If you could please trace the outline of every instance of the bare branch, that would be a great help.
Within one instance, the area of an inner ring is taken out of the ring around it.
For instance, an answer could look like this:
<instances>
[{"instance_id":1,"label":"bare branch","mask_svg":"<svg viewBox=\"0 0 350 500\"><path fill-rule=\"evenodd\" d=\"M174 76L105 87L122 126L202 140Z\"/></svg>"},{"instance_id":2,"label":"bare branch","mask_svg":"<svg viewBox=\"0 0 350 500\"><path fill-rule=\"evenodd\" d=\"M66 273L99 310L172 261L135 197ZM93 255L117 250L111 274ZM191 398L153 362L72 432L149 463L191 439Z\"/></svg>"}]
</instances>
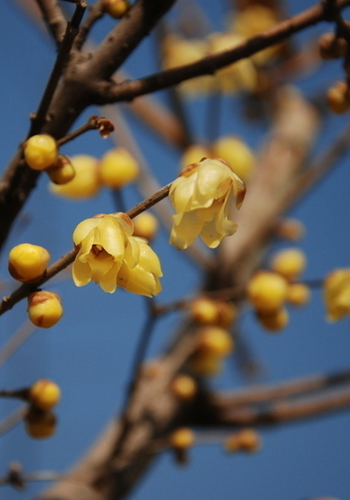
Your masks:
<instances>
[{"instance_id":1,"label":"bare branch","mask_svg":"<svg viewBox=\"0 0 350 500\"><path fill-rule=\"evenodd\" d=\"M65 32L67 22L63 13L59 5L57 0L36 0L42 14L43 18L51 33L58 47L61 43Z\"/></svg>"},{"instance_id":2,"label":"bare branch","mask_svg":"<svg viewBox=\"0 0 350 500\"><path fill-rule=\"evenodd\" d=\"M260 34L237 46L233 49L209 56L194 63L163 71L159 73L131 82L125 82L118 85L112 84L102 84L101 93L99 104L117 102L125 100L131 100L136 97L170 87L180 83L188 79L203 75L214 74L216 70L250 56L270 46L287 39L292 35L306 28L325 20L326 16L322 5L319 4L303 12L280 23L274 27ZM339 9L343 8L350 4L350 0L338 0L337 5Z\"/></svg>"}]
</instances>

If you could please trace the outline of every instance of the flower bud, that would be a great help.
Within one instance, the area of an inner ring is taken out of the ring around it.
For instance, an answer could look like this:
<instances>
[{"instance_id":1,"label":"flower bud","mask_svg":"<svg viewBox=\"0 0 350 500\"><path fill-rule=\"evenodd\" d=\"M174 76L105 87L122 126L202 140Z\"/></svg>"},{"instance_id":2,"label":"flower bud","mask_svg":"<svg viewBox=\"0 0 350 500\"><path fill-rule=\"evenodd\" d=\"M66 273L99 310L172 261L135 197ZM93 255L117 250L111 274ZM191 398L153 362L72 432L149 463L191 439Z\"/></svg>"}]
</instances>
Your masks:
<instances>
[{"instance_id":1,"label":"flower bud","mask_svg":"<svg viewBox=\"0 0 350 500\"><path fill-rule=\"evenodd\" d=\"M32 169L41 171L46 169L55 163L57 159L58 153L57 143L55 139L51 136L47 134L39 134L31 137L25 142L24 147L24 157L27 164Z\"/></svg>"},{"instance_id":2,"label":"flower bud","mask_svg":"<svg viewBox=\"0 0 350 500\"><path fill-rule=\"evenodd\" d=\"M191 164L200 162L204 158L210 158L212 155L210 150L207 146L199 144L192 144L185 149L181 158L181 169L185 168L186 166Z\"/></svg>"},{"instance_id":3,"label":"flower bud","mask_svg":"<svg viewBox=\"0 0 350 500\"><path fill-rule=\"evenodd\" d=\"M28 298L28 309L29 318L35 326L43 328L49 328L53 326L61 319L63 312L60 299L58 295L52 292L46 291L39 291L31 294Z\"/></svg>"},{"instance_id":4,"label":"flower bud","mask_svg":"<svg viewBox=\"0 0 350 500\"><path fill-rule=\"evenodd\" d=\"M195 440L195 436L193 431L190 428L184 427L183 428L179 428L172 433L169 438L169 445L174 448L183 450L187 449L193 445Z\"/></svg>"},{"instance_id":5,"label":"flower bud","mask_svg":"<svg viewBox=\"0 0 350 500\"><path fill-rule=\"evenodd\" d=\"M45 274L47 265L50 259L50 253L43 247L26 243L23 243L12 248L9 254L9 261L8 266L9 272L13 278L19 281L27 283L39 281Z\"/></svg>"},{"instance_id":6,"label":"flower bud","mask_svg":"<svg viewBox=\"0 0 350 500\"><path fill-rule=\"evenodd\" d=\"M333 112L338 114L342 114L346 112L350 109L350 95L349 88L347 82L343 81L339 81L329 89L327 93L327 102L329 107Z\"/></svg>"},{"instance_id":7,"label":"flower bud","mask_svg":"<svg viewBox=\"0 0 350 500\"><path fill-rule=\"evenodd\" d=\"M229 163L233 171L245 182L249 180L253 172L255 161L254 155L250 148L241 140L237 137L233 136L227 136L219 139L214 143L213 148L214 156L224 159Z\"/></svg>"},{"instance_id":8,"label":"flower bud","mask_svg":"<svg viewBox=\"0 0 350 500\"><path fill-rule=\"evenodd\" d=\"M56 432L57 421L56 417L52 412L39 410L35 407L31 407L25 417L25 427L27 432L30 437L38 439L45 439L50 437Z\"/></svg>"},{"instance_id":9,"label":"flower bud","mask_svg":"<svg viewBox=\"0 0 350 500\"><path fill-rule=\"evenodd\" d=\"M275 310L271 312L265 313L258 311L257 317L262 326L266 329L272 332L276 332L281 330L285 328L289 322L289 315L286 309L281 307L280 309Z\"/></svg>"},{"instance_id":10,"label":"flower bud","mask_svg":"<svg viewBox=\"0 0 350 500\"><path fill-rule=\"evenodd\" d=\"M156 217L150 212L144 212L133 219L134 225L134 231L133 235L139 237L143 238L150 241L154 238L158 229L158 221Z\"/></svg>"},{"instance_id":11,"label":"flower bud","mask_svg":"<svg viewBox=\"0 0 350 500\"><path fill-rule=\"evenodd\" d=\"M59 155L57 160L54 166L49 168L47 172L52 182L58 185L62 185L66 184L71 181L72 181L75 176L75 171L73 166L71 162L68 157L63 155Z\"/></svg>"},{"instance_id":12,"label":"flower bud","mask_svg":"<svg viewBox=\"0 0 350 500\"><path fill-rule=\"evenodd\" d=\"M264 314L272 312L281 308L286 298L288 289L287 282L283 277L276 273L265 271L261 271L252 277L248 284L247 293L249 299L255 309Z\"/></svg>"},{"instance_id":13,"label":"flower bud","mask_svg":"<svg viewBox=\"0 0 350 500\"><path fill-rule=\"evenodd\" d=\"M139 168L137 162L127 150L123 148L115 148L104 155L101 160L100 165L100 179L103 184L114 189L121 188L135 180L139 172Z\"/></svg>"},{"instance_id":14,"label":"flower bud","mask_svg":"<svg viewBox=\"0 0 350 500\"><path fill-rule=\"evenodd\" d=\"M102 4L102 9L112 17L115 19L119 19L123 17L126 12L130 9L131 5L129 1L127 0L104 0Z\"/></svg>"},{"instance_id":15,"label":"flower bud","mask_svg":"<svg viewBox=\"0 0 350 500\"><path fill-rule=\"evenodd\" d=\"M334 33L325 33L319 38L318 43L319 52L321 58L325 60L334 59L340 58L345 56L348 46L348 44L345 39L337 37Z\"/></svg>"},{"instance_id":16,"label":"flower bud","mask_svg":"<svg viewBox=\"0 0 350 500\"><path fill-rule=\"evenodd\" d=\"M215 355L209 352L202 351L198 351L191 357L190 362L190 366L193 371L200 376L208 376L208 377L217 375L221 372L223 363L223 356Z\"/></svg>"},{"instance_id":17,"label":"flower bud","mask_svg":"<svg viewBox=\"0 0 350 500\"><path fill-rule=\"evenodd\" d=\"M61 392L59 386L50 380L40 379L30 387L28 399L37 408L44 410L50 410L57 405L59 401L61 396Z\"/></svg>"},{"instance_id":18,"label":"flower bud","mask_svg":"<svg viewBox=\"0 0 350 500\"><path fill-rule=\"evenodd\" d=\"M306 264L306 258L304 253L300 250L296 248L289 248L281 251L275 254L272 259L271 264L271 269L276 272L280 274L288 280L292 281L298 278L305 268Z\"/></svg>"},{"instance_id":19,"label":"flower bud","mask_svg":"<svg viewBox=\"0 0 350 500\"><path fill-rule=\"evenodd\" d=\"M253 429L247 428L239 431L229 436L226 440L224 444L226 451L231 452L235 452L239 451L250 452L250 453L255 452L259 450L261 446L261 442L259 433Z\"/></svg>"},{"instance_id":20,"label":"flower bud","mask_svg":"<svg viewBox=\"0 0 350 500\"><path fill-rule=\"evenodd\" d=\"M233 340L228 331L222 328L214 326L208 326L204 328L201 328L198 334L198 349L208 354L215 356L227 356L232 352L234 348L234 344Z\"/></svg>"},{"instance_id":21,"label":"flower bud","mask_svg":"<svg viewBox=\"0 0 350 500\"><path fill-rule=\"evenodd\" d=\"M185 401L191 400L195 395L197 391L197 383L193 378L189 376L184 374L180 374L175 377L171 384L171 390L174 395L179 399Z\"/></svg>"},{"instance_id":22,"label":"flower bud","mask_svg":"<svg viewBox=\"0 0 350 500\"><path fill-rule=\"evenodd\" d=\"M71 199L82 199L91 198L98 194L101 185L100 183L97 158L87 155L78 155L70 158L71 163L75 172L74 178L65 184L60 184L50 183L49 187L50 191L57 195Z\"/></svg>"},{"instance_id":23,"label":"flower bud","mask_svg":"<svg viewBox=\"0 0 350 500\"><path fill-rule=\"evenodd\" d=\"M310 288L306 285L302 283L293 283L288 286L287 297L287 302L294 306L304 306L309 302L310 298Z\"/></svg>"},{"instance_id":24,"label":"flower bud","mask_svg":"<svg viewBox=\"0 0 350 500\"><path fill-rule=\"evenodd\" d=\"M297 241L301 239L305 234L306 230L304 226L301 222L296 219L290 218L285 218L280 221L277 226L275 230L278 237L293 241Z\"/></svg>"}]
</instances>

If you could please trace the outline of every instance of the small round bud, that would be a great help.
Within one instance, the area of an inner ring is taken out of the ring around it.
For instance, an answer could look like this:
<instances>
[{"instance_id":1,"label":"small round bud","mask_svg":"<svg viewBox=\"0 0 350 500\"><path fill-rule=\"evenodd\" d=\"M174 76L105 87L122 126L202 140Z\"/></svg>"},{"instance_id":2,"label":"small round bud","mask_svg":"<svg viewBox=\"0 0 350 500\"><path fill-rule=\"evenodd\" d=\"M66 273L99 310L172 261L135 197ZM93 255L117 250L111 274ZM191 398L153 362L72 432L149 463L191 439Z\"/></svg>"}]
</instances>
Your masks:
<instances>
[{"instance_id":1,"label":"small round bud","mask_svg":"<svg viewBox=\"0 0 350 500\"><path fill-rule=\"evenodd\" d=\"M29 391L29 401L37 408L44 410L50 410L57 405L59 401L61 396L61 392L59 386L53 382L49 380L41 379L32 385Z\"/></svg>"},{"instance_id":2,"label":"small round bud","mask_svg":"<svg viewBox=\"0 0 350 500\"><path fill-rule=\"evenodd\" d=\"M287 296L287 300L291 305L296 306L304 306L309 302L310 298L310 288L306 285L302 283L291 283L288 287Z\"/></svg>"},{"instance_id":3,"label":"small round bud","mask_svg":"<svg viewBox=\"0 0 350 500\"><path fill-rule=\"evenodd\" d=\"M53 292L45 291L39 291L31 294L28 298L28 312L30 321L37 327L45 328L49 328L55 325L61 318L63 314L63 310L59 296Z\"/></svg>"},{"instance_id":4,"label":"small round bud","mask_svg":"<svg viewBox=\"0 0 350 500\"><path fill-rule=\"evenodd\" d=\"M25 417L25 427L27 432L30 437L38 439L45 439L50 437L56 432L57 421L56 417L52 412L39 410L32 406Z\"/></svg>"},{"instance_id":5,"label":"small round bud","mask_svg":"<svg viewBox=\"0 0 350 500\"><path fill-rule=\"evenodd\" d=\"M219 139L214 143L213 148L214 156L224 159L228 162L232 170L245 182L249 180L253 172L255 161L254 155L250 148L241 140L237 137L231 136L227 136Z\"/></svg>"},{"instance_id":6,"label":"small round bud","mask_svg":"<svg viewBox=\"0 0 350 500\"><path fill-rule=\"evenodd\" d=\"M75 171L73 166L71 162L68 157L63 155L59 155L57 160L54 166L49 168L47 172L52 182L58 185L62 185L66 184L71 181L72 181L75 176Z\"/></svg>"},{"instance_id":7,"label":"small round bud","mask_svg":"<svg viewBox=\"0 0 350 500\"><path fill-rule=\"evenodd\" d=\"M319 38L318 45L320 56L323 60L335 59L339 58L344 57L347 51L348 45L345 39L337 37L334 33L325 33Z\"/></svg>"},{"instance_id":8,"label":"small round bud","mask_svg":"<svg viewBox=\"0 0 350 500\"><path fill-rule=\"evenodd\" d=\"M198 144L194 144L187 147L183 153L181 159L181 170L187 166L194 163L198 163L202 158L210 158L212 155L210 150L207 146Z\"/></svg>"},{"instance_id":9,"label":"small round bud","mask_svg":"<svg viewBox=\"0 0 350 500\"><path fill-rule=\"evenodd\" d=\"M195 395L197 391L197 383L193 378L189 376L184 374L180 374L175 377L171 384L171 390L174 395L179 399L185 401L191 400Z\"/></svg>"},{"instance_id":10,"label":"small round bud","mask_svg":"<svg viewBox=\"0 0 350 500\"><path fill-rule=\"evenodd\" d=\"M233 351L234 347L234 343L232 338L229 332L221 327L212 326L208 326L200 329L198 336L198 349L203 352L210 355L215 356L227 356Z\"/></svg>"},{"instance_id":11,"label":"small round bud","mask_svg":"<svg viewBox=\"0 0 350 500\"><path fill-rule=\"evenodd\" d=\"M283 329L288 325L289 321L289 316L288 312L285 308L281 308L268 313L257 312L257 317L262 326L266 329L272 332L277 332Z\"/></svg>"},{"instance_id":12,"label":"small round bud","mask_svg":"<svg viewBox=\"0 0 350 500\"><path fill-rule=\"evenodd\" d=\"M204 325L214 325L226 328L230 326L236 318L237 312L236 308L233 303L219 300L213 300L203 297L201 297L191 302L189 306L190 314L192 319L199 324Z\"/></svg>"},{"instance_id":13,"label":"small round bud","mask_svg":"<svg viewBox=\"0 0 350 500\"><path fill-rule=\"evenodd\" d=\"M9 254L9 261L8 266L9 272L13 278L19 281L27 283L39 281L45 274L47 265L50 259L50 253L43 247L26 243L24 243L13 247Z\"/></svg>"},{"instance_id":14,"label":"small round bud","mask_svg":"<svg viewBox=\"0 0 350 500\"><path fill-rule=\"evenodd\" d=\"M123 17L126 12L130 9L131 5L129 1L125 0L103 0L102 9L112 17L115 19L119 19Z\"/></svg>"},{"instance_id":15,"label":"small round bud","mask_svg":"<svg viewBox=\"0 0 350 500\"><path fill-rule=\"evenodd\" d=\"M78 155L70 158L71 163L75 172L74 178L70 181L64 184L60 185L53 183L49 184L50 191L57 195L71 199L84 199L93 197L98 194L101 185L99 177L98 161L94 157L87 155Z\"/></svg>"},{"instance_id":16,"label":"small round bud","mask_svg":"<svg viewBox=\"0 0 350 500\"><path fill-rule=\"evenodd\" d=\"M24 145L24 157L27 164L32 169L41 171L47 169L56 162L58 154L57 142L53 137L47 134L39 134L33 136L28 139Z\"/></svg>"},{"instance_id":17,"label":"small round bud","mask_svg":"<svg viewBox=\"0 0 350 500\"><path fill-rule=\"evenodd\" d=\"M261 271L252 277L248 284L247 292L248 298L257 311L264 313L268 313L278 309L283 305L287 295L287 282L283 277L276 273L265 271Z\"/></svg>"},{"instance_id":18,"label":"small round bud","mask_svg":"<svg viewBox=\"0 0 350 500\"><path fill-rule=\"evenodd\" d=\"M327 96L327 102L329 107L333 112L338 114L342 114L346 112L350 109L350 94L348 84L344 81L339 81L331 87L328 91Z\"/></svg>"},{"instance_id":19,"label":"small round bud","mask_svg":"<svg viewBox=\"0 0 350 500\"><path fill-rule=\"evenodd\" d=\"M261 446L261 441L258 432L253 429L246 428L248 429L243 429L227 437L224 443L225 450L230 453L235 452L241 451L248 452L255 452L259 450Z\"/></svg>"},{"instance_id":20,"label":"small round bud","mask_svg":"<svg viewBox=\"0 0 350 500\"><path fill-rule=\"evenodd\" d=\"M131 154L124 148L115 148L104 155L101 160L100 165L100 179L103 184L114 189L121 188L135 180L139 172L138 164Z\"/></svg>"},{"instance_id":21,"label":"small round bud","mask_svg":"<svg viewBox=\"0 0 350 500\"><path fill-rule=\"evenodd\" d=\"M191 357L190 362L190 366L193 371L200 376L213 376L217 375L221 372L222 368L223 361L223 357L202 351L199 351Z\"/></svg>"},{"instance_id":22,"label":"small round bud","mask_svg":"<svg viewBox=\"0 0 350 500\"><path fill-rule=\"evenodd\" d=\"M183 450L187 449L193 445L195 440L195 436L193 431L189 428L183 427L184 428L179 428L172 433L169 437L169 445L174 448Z\"/></svg>"},{"instance_id":23,"label":"small round bud","mask_svg":"<svg viewBox=\"0 0 350 500\"><path fill-rule=\"evenodd\" d=\"M144 238L149 241L153 239L158 229L158 221L156 217L150 212L144 212L133 219L134 225L134 231L133 235L139 237Z\"/></svg>"},{"instance_id":24,"label":"small round bud","mask_svg":"<svg viewBox=\"0 0 350 500\"><path fill-rule=\"evenodd\" d=\"M306 257L304 253L300 250L296 248L289 248L280 251L273 256L270 266L272 270L280 274L288 280L291 281L297 279L304 270L306 266Z\"/></svg>"},{"instance_id":25,"label":"small round bud","mask_svg":"<svg viewBox=\"0 0 350 500\"><path fill-rule=\"evenodd\" d=\"M280 221L277 226L275 232L276 230L276 235L280 238L282 238L293 241L299 241L305 234L306 230L304 226L301 222L296 219L291 218L287 218Z\"/></svg>"}]
</instances>

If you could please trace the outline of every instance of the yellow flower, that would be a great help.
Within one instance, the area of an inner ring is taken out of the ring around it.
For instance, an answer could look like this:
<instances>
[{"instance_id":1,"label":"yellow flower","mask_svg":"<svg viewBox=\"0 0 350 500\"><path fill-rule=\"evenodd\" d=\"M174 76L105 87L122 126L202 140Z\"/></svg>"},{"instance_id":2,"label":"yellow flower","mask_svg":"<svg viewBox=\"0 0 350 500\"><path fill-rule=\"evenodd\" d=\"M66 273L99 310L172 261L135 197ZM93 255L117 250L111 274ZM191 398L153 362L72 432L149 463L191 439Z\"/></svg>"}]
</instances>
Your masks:
<instances>
[{"instance_id":1,"label":"yellow flower","mask_svg":"<svg viewBox=\"0 0 350 500\"><path fill-rule=\"evenodd\" d=\"M130 266L134 266L138 263L140 250L138 245L129 237L132 235L133 227L132 222L126 214L117 214L115 215L102 215L82 221L76 228L73 234L73 240L78 249L78 253L73 265L73 280L77 286L83 286L87 284L92 280L100 285L103 290L110 293L114 292L116 288L117 275L125 257Z\"/></svg>"},{"instance_id":2,"label":"yellow flower","mask_svg":"<svg viewBox=\"0 0 350 500\"><path fill-rule=\"evenodd\" d=\"M204 159L198 163L190 165L183 171L182 175L173 182L169 194L170 200L176 211L173 220L174 224L170 236L170 244L181 250L186 249L195 239L199 235L205 244L211 248L217 247L225 236L233 234L238 226L228 218L230 202L236 196L236 207L240 209L245 193L245 187L243 182L232 170L227 162L221 159Z\"/></svg>"},{"instance_id":3,"label":"yellow flower","mask_svg":"<svg viewBox=\"0 0 350 500\"><path fill-rule=\"evenodd\" d=\"M340 319L350 313L350 268L346 268L344 269L338 269L329 274L326 278L324 284L324 297L327 313L327 317L329 321L335 321Z\"/></svg>"},{"instance_id":4,"label":"yellow flower","mask_svg":"<svg viewBox=\"0 0 350 500\"><path fill-rule=\"evenodd\" d=\"M130 292L151 297L157 294L161 291L161 285L159 279L162 275L162 272L159 260L156 254L144 239L131 236L130 239L134 245L139 246L139 259L136 265L127 258L125 258L117 276L117 284Z\"/></svg>"}]
</instances>

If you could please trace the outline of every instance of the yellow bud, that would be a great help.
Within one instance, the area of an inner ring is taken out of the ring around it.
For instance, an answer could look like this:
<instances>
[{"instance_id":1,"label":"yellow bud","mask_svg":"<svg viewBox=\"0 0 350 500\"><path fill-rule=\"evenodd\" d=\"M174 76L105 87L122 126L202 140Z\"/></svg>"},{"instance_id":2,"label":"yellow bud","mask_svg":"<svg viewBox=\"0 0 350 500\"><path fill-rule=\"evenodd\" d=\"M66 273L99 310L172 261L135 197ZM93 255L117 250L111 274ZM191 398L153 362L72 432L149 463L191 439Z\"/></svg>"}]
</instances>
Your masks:
<instances>
[{"instance_id":1,"label":"yellow bud","mask_svg":"<svg viewBox=\"0 0 350 500\"><path fill-rule=\"evenodd\" d=\"M45 439L51 437L55 433L57 422L56 416L52 412L48 411L43 411L39 410L35 408L31 408L25 417L25 427L27 432L30 437L38 439Z\"/></svg>"},{"instance_id":2,"label":"yellow bud","mask_svg":"<svg viewBox=\"0 0 350 500\"><path fill-rule=\"evenodd\" d=\"M261 446L261 442L259 434L253 429L247 428L239 431L227 437L224 443L224 446L227 452L236 452L240 451L251 452L255 452L259 450Z\"/></svg>"},{"instance_id":3,"label":"yellow bud","mask_svg":"<svg viewBox=\"0 0 350 500\"><path fill-rule=\"evenodd\" d=\"M53 382L49 380L41 379L31 386L29 393L29 401L36 407L42 410L50 410L57 405L59 401L61 396L61 392L59 386Z\"/></svg>"},{"instance_id":4,"label":"yellow bud","mask_svg":"<svg viewBox=\"0 0 350 500\"><path fill-rule=\"evenodd\" d=\"M29 283L39 281L45 274L47 265L50 259L50 253L43 247L26 243L24 243L13 247L9 254L9 261L8 266L9 272L13 278L19 281Z\"/></svg>"},{"instance_id":5,"label":"yellow bud","mask_svg":"<svg viewBox=\"0 0 350 500\"><path fill-rule=\"evenodd\" d=\"M293 283L288 286L287 297L287 301L294 306L304 306L309 302L310 298L310 290L308 286L302 283Z\"/></svg>"},{"instance_id":6,"label":"yellow bud","mask_svg":"<svg viewBox=\"0 0 350 500\"><path fill-rule=\"evenodd\" d=\"M68 182L72 181L75 176L75 171L73 166L71 162L68 157L63 155L59 155L57 160L54 166L49 168L47 172L52 182L59 185L63 185L68 183Z\"/></svg>"},{"instance_id":7,"label":"yellow bud","mask_svg":"<svg viewBox=\"0 0 350 500\"><path fill-rule=\"evenodd\" d=\"M348 44L345 39L336 37L335 33L325 33L319 38L318 42L318 46L321 58L325 60L332 59L336 59L345 56L348 48Z\"/></svg>"},{"instance_id":8,"label":"yellow bud","mask_svg":"<svg viewBox=\"0 0 350 500\"><path fill-rule=\"evenodd\" d=\"M247 293L249 299L255 309L262 313L269 313L281 308L287 296L287 291L288 287L287 282L283 277L276 273L264 271L260 271L256 275L252 277L248 284Z\"/></svg>"},{"instance_id":9,"label":"yellow bud","mask_svg":"<svg viewBox=\"0 0 350 500\"><path fill-rule=\"evenodd\" d=\"M58 154L58 150L56 140L51 136L47 134L39 134L33 136L28 139L24 145L24 157L27 164L32 169L41 171L46 169L55 163L57 159Z\"/></svg>"},{"instance_id":10,"label":"yellow bud","mask_svg":"<svg viewBox=\"0 0 350 500\"><path fill-rule=\"evenodd\" d=\"M189 376L184 374L180 374L175 377L171 384L171 390L174 395L179 399L185 401L191 400L195 395L197 391L197 383L193 378Z\"/></svg>"},{"instance_id":11,"label":"yellow bud","mask_svg":"<svg viewBox=\"0 0 350 500\"><path fill-rule=\"evenodd\" d=\"M88 155L78 155L70 158L71 163L72 163L75 174L74 178L70 181L62 185L51 183L49 187L51 192L60 196L72 199L81 199L90 198L98 194L101 185L99 177L98 162L96 158Z\"/></svg>"},{"instance_id":12,"label":"yellow bud","mask_svg":"<svg viewBox=\"0 0 350 500\"><path fill-rule=\"evenodd\" d=\"M238 432L238 437L240 445L240 450L247 452L255 452L259 450L261 446L261 442L259 433L253 429L246 428L248 429L243 429Z\"/></svg>"},{"instance_id":13,"label":"yellow bud","mask_svg":"<svg viewBox=\"0 0 350 500\"><path fill-rule=\"evenodd\" d=\"M125 148L115 148L104 155L101 160L100 165L100 178L102 183L114 189L120 188L130 183L135 180L139 172L139 168L137 162Z\"/></svg>"},{"instance_id":14,"label":"yellow bud","mask_svg":"<svg viewBox=\"0 0 350 500\"><path fill-rule=\"evenodd\" d=\"M275 332L279 331L286 327L289 322L289 316L288 312L285 308L281 308L268 313L257 312L257 318L264 328L270 331Z\"/></svg>"},{"instance_id":15,"label":"yellow bud","mask_svg":"<svg viewBox=\"0 0 350 500\"><path fill-rule=\"evenodd\" d=\"M219 139L214 143L213 148L214 156L221 158L227 161L234 172L245 182L249 180L253 172L255 161L254 155L250 148L241 140L237 137L231 136L227 136Z\"/></svg>"},{"instance_id":16,"label":"yellow bud","mask_svg":"<svg viewBox=\"0 0 350 500\"><path fill-rule=\"evenodd\" d=\"M39 291L31 294L28 298L28 309L29 318L35 326L43 328L49 328L53 326L61 319L63 312L60 299L58 295L52 292L46 291Z\"/></svg>"},{"instance_id":17,"label":"yellow bud","mask_svg":"<svg viewBox=\"0 0 350 500\"><path fill-rule=\"evenodd\" d=\"M189 447L193 446L195 440L195 436L193 432L190 428L182 427L184 428L179 428L172 433L169 438L169 445L174 448L182 450L188 449Z\"/></svg>"},{"instance_id":18,"label":"yellow bud","mask_svg":"<svg viewBox=\"0 0 350 500\"><path fill-rule=\"evenodd\" d=\"M153 239L158 229L158 221L156 217L150 212L144 212L133 219L134 225L134 231L133 235L139 237L143 238L149 241Z\"/></svg>"},{"instance_id":19,"label":"yellow bud","mask_svg":"<svg viewBox=\"0 0 350 500\"><path fill-rule=\"evenodd\" d=\"M278 237L293 241L298 241L304 236L306 231L304 226L301 222L296 219L290 218L286 218L281 221L276 228L276 233Z\"/></svg>"},{"instance_id":20,"label":"yellow bud","mask_svg":"<svg viewBox=\"0 0 350 500\"><path fill-rule=\"evenodd\" d=\"M102 6L103 10L115 19L119 19L123 17L126 12L130 9L131 5L129 1L125 0L104 0Z\"/></svg>"},{"instance_id":21,"label":"yellow bud","mask_svg":"<svg viewBox=\"0 0 350 500\"><path fill-rule=\"evenodd\" d=\"M188 165L199 162L203 158L210 158L212 155L210 150L207 146L198 144L194 144L187 147L183 153L181 159L181 170Z\"/></svg>"},{"instance_id":22,"label":"yellow bud","mask_svg":"<svg viewBox=\"0 0 350 500\"><path fill-rule=\"evenodd\" d=\"M304 270L306 265L306 257L304 253L300 250L296 248L289 248L283 250L279 252L274 255L271 261L271 269L276 272L280 274L290 281L297 279Z\"/></svg>"},{"instance_id":23,"label":"yellow bud","mask_svg":"<svg viewBox=\"0 0 350 500\"><path fill-rule=\"evenodd\" d=\"M217 312L217 308L215 302L209 299L205 298L198 298L190 303L189 307L190 311L191 318L196 322L203 325L215 324L218 315Z\"/></svg>"},{"instance_id":24,"label":"yellow bud","mask_svg":"<svg viewBox=\"0 0 350 500\"><path fill-rule=\"evenodd\" d=\"M227 356L233 351L234 347L234 343L232 338L229 332L222 328L214 326L208 326L199 330L198 337L198 349L208 354L215 356Z\"/></svg>"},{"instance_id":25,"label":"yellow bud","mask_svg":"<svg viewBox=\"0 0 350 500\"><path fill-rule=\"evenodd\" d=\"M339 81L331 87L328 91L327 96L327 102L329 107L333 112L338 114L342 114L346 112L350 109L350 94L348 84L344 81Z\"/></svg>"},{"instance_id":26,"label":"yellow bud","mask_svg":"<svg viewBox=\"0 0 350 500\"><path fill-rule=\"evenodd\" d=\"M222 369L223 357L218 355L214 355L210 353L202 351L199 351L191 357L190 361L190 365L193 371L197 374L201 376L214 376L219 374Z\"/></svg>"}]
</instances>

